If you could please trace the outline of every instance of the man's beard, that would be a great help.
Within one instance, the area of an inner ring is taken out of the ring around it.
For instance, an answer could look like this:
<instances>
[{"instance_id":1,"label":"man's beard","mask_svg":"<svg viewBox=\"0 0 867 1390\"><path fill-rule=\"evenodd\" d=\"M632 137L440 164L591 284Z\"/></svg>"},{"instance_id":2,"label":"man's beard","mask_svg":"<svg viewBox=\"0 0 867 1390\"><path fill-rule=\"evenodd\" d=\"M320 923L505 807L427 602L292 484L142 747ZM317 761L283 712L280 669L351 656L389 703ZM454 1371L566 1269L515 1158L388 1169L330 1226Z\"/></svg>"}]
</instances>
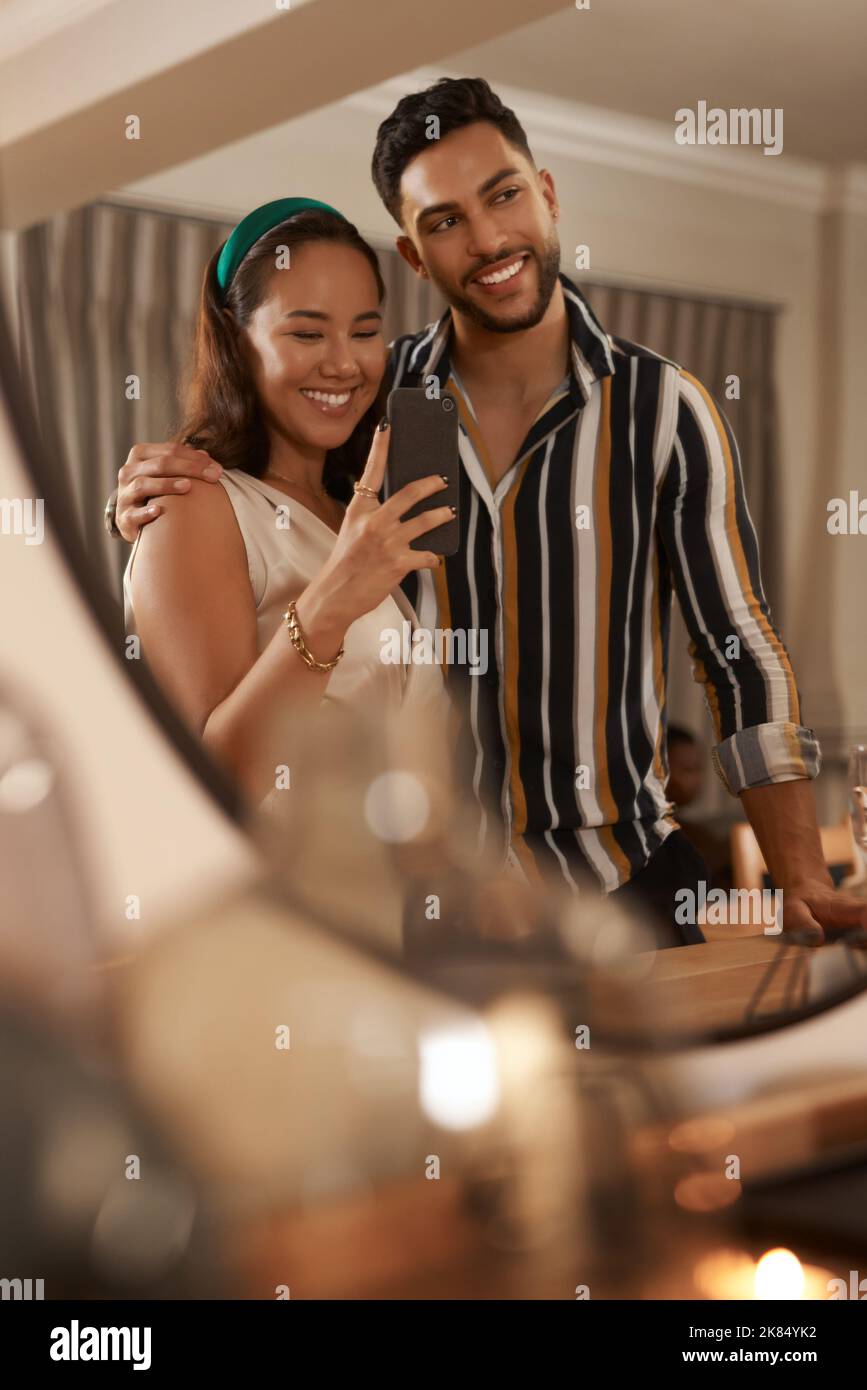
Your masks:
<instances>
[{"instance_id":1,"label":"man's beard","mask_svg":"<svg viewBox=\"0 0 867 1390\"><path fill-rule=\"evenodd\" d=\"M490 332L504 334L519 332L536 326L542 319L548 307L559 276L560 248L558 239L554 235L546 245L541 257L531 248L522 248L532 256L539 268L539 288L535 303L524 315L519 318L503 321L489 314L481 306L438 281L434 282L453 310L463 315L480 327ZM506 258L501 256L497 259L501 261Z\"/></svg>"}]
</instances>

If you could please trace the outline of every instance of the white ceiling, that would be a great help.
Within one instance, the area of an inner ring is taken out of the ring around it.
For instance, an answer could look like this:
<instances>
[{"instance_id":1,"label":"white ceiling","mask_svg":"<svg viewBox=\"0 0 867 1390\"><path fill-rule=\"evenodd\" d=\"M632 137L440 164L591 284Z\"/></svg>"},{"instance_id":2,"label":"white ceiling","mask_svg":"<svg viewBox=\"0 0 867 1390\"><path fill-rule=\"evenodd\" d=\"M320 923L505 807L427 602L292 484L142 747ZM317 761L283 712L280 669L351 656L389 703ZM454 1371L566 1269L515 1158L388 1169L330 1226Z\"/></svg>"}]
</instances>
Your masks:
<instances>
[{"instance_id":1,"label":"white ceiling","mask_svg":"<svg viewBox=\"0 0 867 1390\"><path fill-rule=\"evenodd\" d=\"M448 68L575 101L670 122L676 109L706 100L709 106L784 108L784 152L837 165L867 161L867 3L863 0L590 0L590 11L569 9L480 46L454 53Z\"/></svg>"},{"instance_id":2,"label":"white ceiling","mask_svg":"<svg viewBox=\"0 0 867 1390\"><path fill-rule=\"evenodd\" d=\"M45 38L69 28L91 14L112 4L114 0L0 0L0 52L4 61L33 46Z\"/></svg>"}]
</instances>

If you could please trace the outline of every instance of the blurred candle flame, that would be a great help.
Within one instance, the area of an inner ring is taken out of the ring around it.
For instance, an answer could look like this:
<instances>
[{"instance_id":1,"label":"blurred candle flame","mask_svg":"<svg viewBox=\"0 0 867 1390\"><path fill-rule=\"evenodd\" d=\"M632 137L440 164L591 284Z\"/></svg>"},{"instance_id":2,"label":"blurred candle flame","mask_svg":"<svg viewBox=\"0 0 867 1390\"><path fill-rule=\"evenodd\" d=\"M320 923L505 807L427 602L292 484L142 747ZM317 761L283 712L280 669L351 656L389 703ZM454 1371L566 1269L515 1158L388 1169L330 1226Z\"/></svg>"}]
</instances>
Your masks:
<instances>
[{"instance_id":1,"label":"blurred candle flame","mask_svg":"<svg viewBox=\"0 0 867 1390\"><path fill-rule=\"evenodd\" d=\"M792 1251L782 1248L775 1248L765 1252L756 1263L745 1253L726 1249L717 1251L701 1260L695 1269L695 1282L705 1297L717 1300L828 1300L830 1273L826 1270L802 1263Z\"/></svg>"},{"instance_id":2,"label":"blurred candle flame","mask_svg":"<svg viewBox=\"0 0 867 1390\"><path fill-rule=\"evenodd\" d=\"M777 1248L765 1253L757 1263L754 1280L755 1297L759 1299L787 1300L803 1298L805 1286L804 1270L798 1258L789 1249Z\"/></svg>"}]
</instances>

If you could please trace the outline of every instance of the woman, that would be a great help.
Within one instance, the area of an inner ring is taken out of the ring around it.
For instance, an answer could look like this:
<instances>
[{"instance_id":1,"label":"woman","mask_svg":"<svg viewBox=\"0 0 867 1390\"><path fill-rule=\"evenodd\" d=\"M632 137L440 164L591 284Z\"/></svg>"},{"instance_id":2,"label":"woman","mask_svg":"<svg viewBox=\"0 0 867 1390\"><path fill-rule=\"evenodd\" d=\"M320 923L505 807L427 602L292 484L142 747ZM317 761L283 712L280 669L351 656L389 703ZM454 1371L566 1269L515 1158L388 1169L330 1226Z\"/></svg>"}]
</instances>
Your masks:
<instances>
[{"instance_id":1,"label":"woman","mask_svg":"<svg viewBox=\"0 0 867 1390\"><path fill-rule=\"evenodd\" d=\"M440 556L410 547L410 542L453 517L452 507L437 507L407 522L401 518L415 503L447 487L439 474L408 485L381 505L378 500L389 445L380 392L388 356L381 329L384 288L375 253L337 210L309 199L280 199L255 210L242 220L205 270L193 368L179 440L192 440L223 466L219 489L193 479L178 482L186 497L162 497L158 521L141 529L125 574L127 625L139 632L143 650L156 676L211 752L233 773L256 803L275 786L274 751L263 736L276 709L305 702L368 702L385 716L412 698L428 699L441 715L446 699L437 667L385 664L380 633L417 619L397 585L410 570L437 567Z\"/></svg>"}]
</instances>

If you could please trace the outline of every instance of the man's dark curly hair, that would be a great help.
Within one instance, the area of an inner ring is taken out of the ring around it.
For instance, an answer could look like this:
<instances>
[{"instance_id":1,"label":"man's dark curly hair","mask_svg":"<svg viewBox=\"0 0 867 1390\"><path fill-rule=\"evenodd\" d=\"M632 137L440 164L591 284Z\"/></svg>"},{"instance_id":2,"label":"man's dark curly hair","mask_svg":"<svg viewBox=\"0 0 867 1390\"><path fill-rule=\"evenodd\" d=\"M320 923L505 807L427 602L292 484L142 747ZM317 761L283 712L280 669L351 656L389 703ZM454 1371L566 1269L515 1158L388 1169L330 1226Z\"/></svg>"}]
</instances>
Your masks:
<instances>
[{"instance_id":1,"label":"man's dark curly hair","mask_svg":"<svg viewBox=\"0 0 867 1390\"><path fill-rule=\"evenodd\" d=\"M382 200L392 217L400 225L400 182L404 169L418 155L431 147L430 117L437 116L439 139L474 122L485 121L495 126L508 142L533 161L526 135L515 113L504 105L485 80L478 78L443 78L425 90L402 98L393 111L379 126L372 162L373 181Z\"/></svg>"}]
</instances>

